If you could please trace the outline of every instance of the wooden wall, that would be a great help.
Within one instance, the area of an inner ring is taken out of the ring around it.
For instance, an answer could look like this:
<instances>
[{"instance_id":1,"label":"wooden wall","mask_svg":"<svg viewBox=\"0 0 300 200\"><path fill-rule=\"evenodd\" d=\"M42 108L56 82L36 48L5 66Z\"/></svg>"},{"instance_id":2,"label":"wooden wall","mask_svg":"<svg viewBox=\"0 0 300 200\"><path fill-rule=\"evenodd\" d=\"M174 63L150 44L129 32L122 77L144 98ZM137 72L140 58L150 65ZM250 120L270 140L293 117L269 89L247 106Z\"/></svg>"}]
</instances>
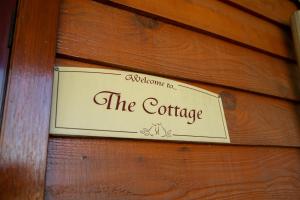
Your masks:
<instances>
[{"instance_id":1,"label":"wooden wall","mask_svg":"<svg viewBox=\"0 0 300 200\"><path fill-rule=\"evenodd\" d=\"M281 199L300 199L300 72L294 57L289 24L289 17L297 8L290 0L238 0L226 1L208 0L202 1L166 0L162 1L138 0L102 0L98 1L84 0L63 0L61 4L57 39L56 64L61 65L119 69L135 71L162 76L181 81L221 94L232 144L227 145L213 144L200 144L100 138L84 138L50 137L49 141L46 180L46 199L124 199Z\"/></svg>"}]
</instances>

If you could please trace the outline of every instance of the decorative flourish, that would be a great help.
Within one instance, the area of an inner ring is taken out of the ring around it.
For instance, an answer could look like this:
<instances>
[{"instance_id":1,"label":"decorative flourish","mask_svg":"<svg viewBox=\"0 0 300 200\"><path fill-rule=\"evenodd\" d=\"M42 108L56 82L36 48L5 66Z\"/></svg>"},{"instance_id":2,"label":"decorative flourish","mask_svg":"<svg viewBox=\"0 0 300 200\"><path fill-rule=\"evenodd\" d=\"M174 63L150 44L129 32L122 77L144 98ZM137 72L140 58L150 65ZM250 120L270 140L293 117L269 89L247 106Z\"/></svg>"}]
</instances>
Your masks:
<instances>
[{"instance_id":1,"label":"decorative flourish","mask_svg":"<svg viewBox=\"0 0 300 200\"><path fill-rule=\"evenodd\" d=\"M173 130L167 130L163 127L161 123L155 123L149 128L144 128L139 132L146 136L156 136L167 137L171 137L172 135L171 131Z\"/></svg>"}]
</instances>

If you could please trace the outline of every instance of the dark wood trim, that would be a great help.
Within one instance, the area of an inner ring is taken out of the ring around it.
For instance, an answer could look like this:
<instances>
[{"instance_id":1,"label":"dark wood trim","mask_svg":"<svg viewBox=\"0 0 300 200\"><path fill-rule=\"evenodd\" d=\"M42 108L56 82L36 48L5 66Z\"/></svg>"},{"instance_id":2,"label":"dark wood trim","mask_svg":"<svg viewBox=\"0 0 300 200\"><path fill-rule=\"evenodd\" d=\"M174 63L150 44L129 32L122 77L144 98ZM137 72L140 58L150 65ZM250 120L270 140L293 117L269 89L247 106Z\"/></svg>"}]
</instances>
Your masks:
<instances>
[{"instance_id":1,"label":"dark wood trim","mask_svg":"<svg viewBox=\"0 0 300 200\"><path fill-rule=\"evenodd\" d=\"M44 199L45 174L48 138L52 84L53 69L55 58L57 23L60 0L20 0L16 22L16 28L11 58L11 64L8 79L7 92L3 115L3 120L0 141L0 199Z\"/></svg>"},{"instance_id":2,"label":"dark wood trim","mask_svg":"<svg viewBox=\"0 0 300 200\"><path fill-rule=\"evenodd\" d=\"M0 122L2 118L2 113L3 103L5 92L6 79L7 75L9 61L11 37L13 33L14 26L15 14L17 4L17 0L2 0L4 1L0 1Z\"/></svg>"}]
</instances>

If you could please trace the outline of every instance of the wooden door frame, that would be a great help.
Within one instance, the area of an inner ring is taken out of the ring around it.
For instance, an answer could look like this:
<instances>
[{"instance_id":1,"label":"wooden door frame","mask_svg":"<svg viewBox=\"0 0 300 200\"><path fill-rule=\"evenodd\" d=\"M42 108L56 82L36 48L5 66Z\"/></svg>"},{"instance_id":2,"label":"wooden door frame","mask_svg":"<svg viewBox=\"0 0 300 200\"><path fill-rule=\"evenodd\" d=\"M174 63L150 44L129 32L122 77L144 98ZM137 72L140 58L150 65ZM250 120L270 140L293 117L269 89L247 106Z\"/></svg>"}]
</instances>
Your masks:
<instances>
[{"instance_id":1,"label":"wooden door frame","mask_svg":"<svg viewBox=\"0 0 300 200\"><path fill-rule=\"evenodd\" d=\"M12 40L14 25L16 8L17 4L17 0L2 0L4 1L0 1L0 123L1 125L2 114L3 102L5 95L5 89L8 66Z\"/></svg>"},{"instance_id":2,"label":"wooden door frame","mask_svg":"<svg viewBox=\"0 0 300 200\"><path fill-rule=\"evenodd\" d=\"M44 198L47 149L49 130L50 107L51 101L53 68L55 60L57 25L59 10L60 0L20 0L18 6L16 25L10 62L10 71L9 71L1 131L0 140L0 199L42 199Z\"/></svg>"}]
</instances>

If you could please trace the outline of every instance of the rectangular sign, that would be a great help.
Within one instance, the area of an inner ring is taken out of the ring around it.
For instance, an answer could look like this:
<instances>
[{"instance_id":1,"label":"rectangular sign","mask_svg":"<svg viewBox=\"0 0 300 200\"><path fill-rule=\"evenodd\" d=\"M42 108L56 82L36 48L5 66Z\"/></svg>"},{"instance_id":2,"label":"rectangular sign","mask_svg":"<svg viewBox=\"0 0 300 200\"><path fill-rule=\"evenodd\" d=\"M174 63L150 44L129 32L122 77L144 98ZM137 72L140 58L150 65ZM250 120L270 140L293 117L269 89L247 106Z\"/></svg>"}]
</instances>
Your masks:
<instances>
[{"instance_id":1,"label":"rectangular sign","mask_svg":"<svg viewBox=\"0 0 300 200\"><path fill-rule=\"evenodd\" d=\"M54 74L53 96L51 113L50 134L93 136L127 138L167 140L203 142L215 142L230 143L221 98L219 95L200 88L172 80L154 76L132 72L90 68L68 67L56 67Z\"/></svg>"}]
</instances>

